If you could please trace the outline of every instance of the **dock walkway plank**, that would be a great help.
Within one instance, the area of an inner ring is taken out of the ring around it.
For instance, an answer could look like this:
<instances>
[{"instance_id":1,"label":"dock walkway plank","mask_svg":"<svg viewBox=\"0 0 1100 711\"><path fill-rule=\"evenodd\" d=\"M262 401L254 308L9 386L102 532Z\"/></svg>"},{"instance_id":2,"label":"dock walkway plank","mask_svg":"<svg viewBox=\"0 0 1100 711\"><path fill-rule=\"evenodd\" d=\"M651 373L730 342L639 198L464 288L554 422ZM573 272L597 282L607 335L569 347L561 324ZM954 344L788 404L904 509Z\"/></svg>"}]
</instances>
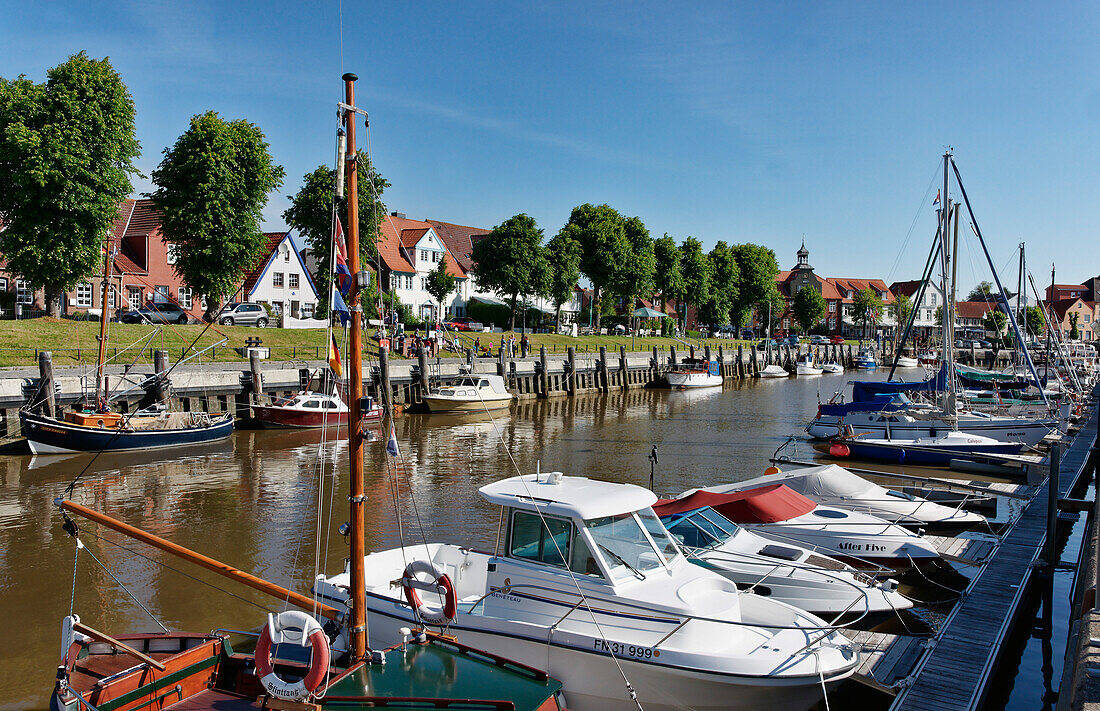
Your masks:
<instances>
[{"instance_id":1,"label":"dock walkway plank","mask_svg":"<svg viewBox=\"0 0 1100 711\"><path fill-rule=\"evenodd\" d=\"M1008 489L1008 485L993 485L1015 493L1035 493L1033 498L999 544L994 548L968 589L967 593L947 618L938 638L920 662L915 677L895 698L890 711L956 711L975 709L981 701L987 681L1025 590L1035 562L1039 557L1045 543L1048 489L1049 480L1037 488L1027 487ZM1076 438L1062 454L1058 490L1059 496L1065 497L1088 460L1094 437L1084 436ZM1081 431L1090 434L1097 431L1094 411Z\"/></svg>"}]
</instances>

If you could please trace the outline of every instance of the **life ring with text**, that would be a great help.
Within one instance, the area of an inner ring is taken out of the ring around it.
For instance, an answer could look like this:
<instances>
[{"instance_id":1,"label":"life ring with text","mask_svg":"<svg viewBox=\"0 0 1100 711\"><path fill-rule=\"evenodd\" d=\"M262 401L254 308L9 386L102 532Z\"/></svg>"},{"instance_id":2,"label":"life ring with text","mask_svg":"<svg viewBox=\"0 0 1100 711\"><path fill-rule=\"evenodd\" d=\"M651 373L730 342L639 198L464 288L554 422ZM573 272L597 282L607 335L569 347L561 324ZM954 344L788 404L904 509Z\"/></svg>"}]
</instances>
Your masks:
<instances>
[{"instance_id":1,"label":"life ring with text","mask_svg":"<svg viewBox=\"0 0 1100 711\"><path fill-rule=\"evenodd\" d=\"M286 611L276 616L268 615L268 624L264 626L256 645L255 658L257 673L264 688L272 697L291 701L300 701L309 697L327 677L330 660L330 650L328 640L321 626L316 619L301 611ZM294 643L313 647L309 670L304 678L295 682L288 682L277 676L273 669L271 647L277 643Z\"/></svg>"},{"instance_id":2,"label":"life ring with text","mask_svg":"<svg viewBox=\"0 0 1100 711\"><path fill-rule=\"evenodd\" d=\"M406 567L401 581L407 603L416 611L419 618L426 623L437 625L447 625L457 617L457 596L450 578L429 561L413 560ZM418 593L418 589L437 592L445 597L442 609L432 608L422 602ZM417 578L418 574L425 574L432 577L431 582L423 582Z\"/></svg>"}]
</instances>

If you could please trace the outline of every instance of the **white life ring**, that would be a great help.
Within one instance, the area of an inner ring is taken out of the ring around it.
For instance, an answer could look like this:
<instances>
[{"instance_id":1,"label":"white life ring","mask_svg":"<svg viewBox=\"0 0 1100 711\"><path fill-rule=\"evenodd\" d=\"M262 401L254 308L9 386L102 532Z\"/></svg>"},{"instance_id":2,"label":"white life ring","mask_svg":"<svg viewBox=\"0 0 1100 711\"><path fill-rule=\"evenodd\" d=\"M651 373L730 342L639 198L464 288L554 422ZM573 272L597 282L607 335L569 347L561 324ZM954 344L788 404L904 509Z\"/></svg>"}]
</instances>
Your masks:
<instances>
[{"instance_id":1,"label":"white life ring","mask_svg":"<svg viewBox=\"0 0 1100 711\"><path fill-rule=\"evenodd\" d=\"M264 626L256 645L255 658L257 673L264 688L272 696L283 700L300 701L310 696L326 678L329 670L330 652L328 640L320 624L312 616L300 611L285 611L276 616L268 615L268 624ZM309 671L303 679L292 683L279 678L272 669L271 644L289 642L312 646L312 652Z\"/></svg>"},{"instance_id":2,"label":"white life ring","mask_svg":"<svg viewBox=\"0 0 1100 711\"><path fill-rule=\"evenodd\" d=\"M406 600L416 611L419 618L426 623L437 625L447 625L457 617L457 596L450 578L429 561L413 560L407 565L401 580ZM437 592L445 597L442 609L431 608L421 601L417 589ZM417 578L417 574L427 574L433 579L429 582L422 582Z\"/></svg>"}]
</instances>

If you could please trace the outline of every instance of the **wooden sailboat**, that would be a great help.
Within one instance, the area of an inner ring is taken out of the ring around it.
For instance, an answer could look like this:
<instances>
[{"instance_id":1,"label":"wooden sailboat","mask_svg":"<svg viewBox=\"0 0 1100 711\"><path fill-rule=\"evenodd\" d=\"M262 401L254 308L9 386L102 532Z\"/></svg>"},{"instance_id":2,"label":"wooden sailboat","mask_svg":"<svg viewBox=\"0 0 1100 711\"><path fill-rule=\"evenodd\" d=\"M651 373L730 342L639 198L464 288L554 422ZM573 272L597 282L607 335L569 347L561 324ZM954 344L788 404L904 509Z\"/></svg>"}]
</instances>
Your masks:
<instances>
[{"instance_id":1,"label":"wooden sailboat","mask_svg":"<svg viewBox=\"0 0 1100 711\"><path fill-rule=\"evenodd\" d=\"M24 407L19 413L22 431L33 454L57 454L79 452L122 451L153 449L201 444L226 438L233 432L233 415L229 413L186 412L180 413L170 412L164 407L155 407L129 414L113 412L110 406L110 396L105 385L105 370L109 315L106 308L113 257L113 243L109 235L104 261L99 342L96 372L94 404L80 406L56 414L51 404L45 414ZM165 376L161 374L148 379L141 385L147 385ZM53 403L53 398L46 398L47 403Z\"/></svg>"},{"instance_id":2,"label":"wooden sailboat","mask_svg":"<svg viewBox=\"0 0 1100 711\"><path fill-rule=\"evenodd\" d=\"M233 711L258 708L293 710L399 707L405 709L476 708L558 711L560 684L538 670L483 651L473 649L422 629L406 630L405 641L382 650L368 649L364 569L365 507L363 457L361 320L353 317L350 332L350 566L355 573L347 591L352 604L343 612L140 530L68 500L58 500L70 535L79 534L70 513L93 521L262 592L301 610L272 615L257 633L182 633L109 635L85 624L74 614L63 622L63 649L50 708L74 711L137 711L141 709L188 711ZM348 172L349 206L348 254L350 272L359 273L356 163L351 159ZM354 74L344 74L345 100L339 105L347 133L347 156L355 156L355 133ZM349 304L356 315L359 294L353 290ZM443 575L430 589L448 584Z\"/></svg>"}]
</instances>

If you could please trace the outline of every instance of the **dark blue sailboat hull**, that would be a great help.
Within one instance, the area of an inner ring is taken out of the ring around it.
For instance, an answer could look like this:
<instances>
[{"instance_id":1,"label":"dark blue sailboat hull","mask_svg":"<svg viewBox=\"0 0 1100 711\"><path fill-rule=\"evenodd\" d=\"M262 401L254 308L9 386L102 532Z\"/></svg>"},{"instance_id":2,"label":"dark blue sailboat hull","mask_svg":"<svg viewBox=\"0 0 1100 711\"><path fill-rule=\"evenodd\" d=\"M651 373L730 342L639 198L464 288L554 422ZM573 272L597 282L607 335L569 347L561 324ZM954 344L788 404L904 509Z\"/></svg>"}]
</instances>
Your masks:
<instances>
[{"instance_id":1,"label":"dark blue sailboat hull","mask_svg":"<svg viewBox=\"0 0 1100 711\"><path fill-rule=\"evenodd\" d=\"M20 419L23 431L32 452L36 454L66 453L92 451L127 451L193 445L216 441L227 437L233 432L233 417L229 414L211 417L210 424L170 429L146 430L127 430L82 426L20 410Z\"/></svg>"},{"instance_id":2,"label":"dark blue sailboat hull","mask_svg":"<svg viewBox=\"0 0 1100 711\"><path fill-rule=\"evenodd\" d=\"M923 447L906 444L866 443L854 438L836 441L847 447L851 457L866 460L898 464L941 466L949 466L951 459L962 459L989 454L1002 455L1012 455L1019 454L1025 446L1021 443L1006 442L973 446L946 445L934 447Z\"/></svg>"}]
</instances>

